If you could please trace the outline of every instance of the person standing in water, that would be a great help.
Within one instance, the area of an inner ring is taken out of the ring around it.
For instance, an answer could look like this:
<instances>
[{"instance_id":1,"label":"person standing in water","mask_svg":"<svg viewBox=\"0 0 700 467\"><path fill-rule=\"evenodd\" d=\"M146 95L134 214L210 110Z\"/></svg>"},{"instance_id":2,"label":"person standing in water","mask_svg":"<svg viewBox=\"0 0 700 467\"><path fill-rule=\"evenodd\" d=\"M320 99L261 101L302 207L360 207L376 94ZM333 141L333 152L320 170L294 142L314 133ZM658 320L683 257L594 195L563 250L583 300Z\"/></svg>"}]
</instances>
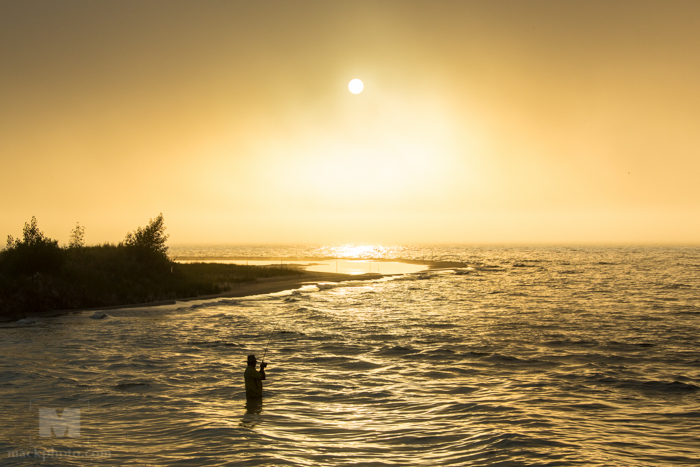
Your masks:
<instances>
[{"instance_id":1,"label":"person standing in water","mask_svg":"<svg viewBox=\"0 0 700 467\"><path fill-rule=\"evenodd\" d=\"M260 371L256 370L257 361L255 355L249 355L247 361L248 366L244 373L246 394L246 398L262 398L262 380L266 379L265 369L267 365L264 361L260 366Z\"/></svg>"}]
</instances>

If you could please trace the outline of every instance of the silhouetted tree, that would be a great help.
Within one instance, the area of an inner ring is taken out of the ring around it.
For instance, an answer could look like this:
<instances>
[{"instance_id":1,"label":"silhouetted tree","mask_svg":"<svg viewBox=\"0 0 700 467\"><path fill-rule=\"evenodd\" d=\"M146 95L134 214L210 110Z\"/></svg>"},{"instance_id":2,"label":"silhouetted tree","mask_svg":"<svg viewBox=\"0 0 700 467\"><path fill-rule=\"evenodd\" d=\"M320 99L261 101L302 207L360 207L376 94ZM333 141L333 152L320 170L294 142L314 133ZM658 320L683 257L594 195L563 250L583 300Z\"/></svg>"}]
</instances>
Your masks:
<instances>
[{"instance_id":1,"label":"silhouetted tree","mask_svg":"<svg viewBox=\"0 0 700 467\"><path fill-rule=\"evenodd\" d=\"M144 228L139 227L133 232L128 232L123 243L125 246L135 248L142 251L151 252L167 258L168 247L165 244L169 236L164 233L166 229L162 213L161 213L154 219L150 219L148 225Z\"/></svg>"},{"instance_id":2,"label":"silhouetted tree","mask_svg":"<svg viewBox=\"0 0 700 467\"><path fill-rule=\"evenodd\" d=\"M63 260L60 248L58 246L58 241L47 237L40 230L35 216L33 216L30 222L25 224L22 239L15 239L10 235L8 236L6 249L2 251L2 260L3 266L8 268L11 273L31 273L51 271L59 268Z\"/></svg>"},{"instance_id":3,"label":"silhouetted tree","mask_svg":"<svg viewBox=\"0 0 700 467\"><path fill-rule=\"evenodd\" d=\"M85 233L85 227L80 225L79 223L76 223L76 227L70 232L69 241L69 248L77 248L84 247L85 245L84 237Z\"/></svg>"},{"instance_id":4,"label":"silhouetted tree","mask_svg":"<svg viewBox=\"0 0 700 467\"><path fill-rule=\"evenodd\" d=\"M27 246L53 243L57 244L58 241L47 238L39 229L37 220L35 216L33 216L30 222L25 224L23 231L23 240L15 239L10 235L8 235L7 244L7 248L13 248L23 244Z\"/></svg>"}]
</instances>

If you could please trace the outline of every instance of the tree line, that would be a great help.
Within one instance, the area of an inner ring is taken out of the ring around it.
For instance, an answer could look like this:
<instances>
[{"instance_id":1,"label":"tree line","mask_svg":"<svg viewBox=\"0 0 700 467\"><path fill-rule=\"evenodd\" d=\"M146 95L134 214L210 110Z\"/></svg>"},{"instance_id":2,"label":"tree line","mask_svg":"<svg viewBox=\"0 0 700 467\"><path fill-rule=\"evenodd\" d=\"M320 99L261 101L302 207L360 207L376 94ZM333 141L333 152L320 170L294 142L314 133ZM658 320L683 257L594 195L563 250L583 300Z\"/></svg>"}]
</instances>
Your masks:
<instances>
[{"instance_id":1,"label":"tree line","mask_svg":"<svg viewBox=\"0 0 700 467\"><path fill-rule=\"evenodd\" d=\"M33 216L30 222L25 223L22 238L14 239L12 235L8 235L5 249L0 252L0 267L6 272L17 274L40 274L53 272L59 269L67 260L71 259L71 250L85 248L85 228L78 223L70 233L68 246L60 248L57 240L49 238L39 229L37 219ZM125 255L152 263L168 261L166 241L170 236L164 233L166 229L162 212L155 219L151 219L145 228L138 227L135 231L127 233L124 240L117 245L104 244L106 246L115 247L123 250Z\"/></svg>"},{"instance_id":2,"label":"tree line","mask_svg":"<svg viewBox=\"0 0 700 467\"><path fill-rule=\"evenodd\" d=\"M47 237L39 228L35 217L25 224L21 238L8 237L6 246L0 253L0 318L20 318L35 312L89 308L145 303L224 292L241 282L253 281L260 277L278 275L301 274L297 271L228 264L182 264L172 261L168 256L166 228L162 212L144 227L139 227L128 233L120 243L85 246L85 228L79 224L71 231L68 245L60 247L57 240Z\"/></svg>"}]
</instances>

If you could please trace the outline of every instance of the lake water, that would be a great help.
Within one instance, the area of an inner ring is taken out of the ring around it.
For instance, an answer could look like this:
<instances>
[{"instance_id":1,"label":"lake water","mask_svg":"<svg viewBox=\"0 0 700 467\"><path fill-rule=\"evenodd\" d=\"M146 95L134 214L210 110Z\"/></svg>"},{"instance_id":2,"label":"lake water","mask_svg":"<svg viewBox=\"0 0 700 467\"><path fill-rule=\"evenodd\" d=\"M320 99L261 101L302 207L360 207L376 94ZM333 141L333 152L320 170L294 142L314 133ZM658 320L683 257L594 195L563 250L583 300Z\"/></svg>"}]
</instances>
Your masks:
<instances>
[{"instance_id":1,"label":"lake water","mask_svg":"<svg viewBox=\"0 0 700 467\"><path fill-rule=\"evenodd\" d=\"M246 298L183 303L171 307L113 310L103 320L90 320L91 311L0 326L0 465L568 465L700 465L700 248L530 248L390 247L357 246L353 258L462 259L470 268L399 275L379 280L324 285L284 293ZM343 256L343 247L243 247L227 249L186 249L200 256L301 257ZM270 337L263 406L246 405L243 383L246 355L254 353L260 358ZM48 424L59 431L59 420L73 437L41 437Z\"/></svg>"}]
</instances>

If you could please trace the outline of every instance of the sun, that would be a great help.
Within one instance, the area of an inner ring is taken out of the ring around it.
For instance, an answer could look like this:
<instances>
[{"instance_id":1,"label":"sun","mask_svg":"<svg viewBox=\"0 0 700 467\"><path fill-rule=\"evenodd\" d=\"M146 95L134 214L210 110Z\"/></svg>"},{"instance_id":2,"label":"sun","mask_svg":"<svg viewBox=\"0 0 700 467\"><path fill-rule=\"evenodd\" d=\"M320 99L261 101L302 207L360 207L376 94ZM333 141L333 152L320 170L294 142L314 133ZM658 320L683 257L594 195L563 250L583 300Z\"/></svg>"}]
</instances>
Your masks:
<instances>
[{"instance_id":1,"label":"sun","mask_svg":"<svg viewBox=\"0 0 700 467\"><path fill-rule=\"evenodd\" d=\"M349 82L348 87L349 91L354 94L360 94L363 90L364 86L363 82L359 79L353 79Z\"/></svg>"}]
</instances>

